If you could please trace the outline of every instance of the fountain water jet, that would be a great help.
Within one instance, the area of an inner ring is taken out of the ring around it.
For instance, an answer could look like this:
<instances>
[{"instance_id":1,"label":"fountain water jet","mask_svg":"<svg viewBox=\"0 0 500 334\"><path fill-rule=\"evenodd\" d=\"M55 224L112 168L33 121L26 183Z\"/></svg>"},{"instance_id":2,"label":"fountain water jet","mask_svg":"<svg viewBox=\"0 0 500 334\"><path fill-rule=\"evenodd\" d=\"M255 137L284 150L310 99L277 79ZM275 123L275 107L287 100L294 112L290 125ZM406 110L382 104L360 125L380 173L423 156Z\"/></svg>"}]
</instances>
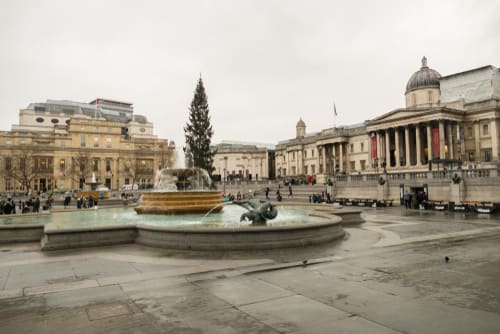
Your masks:
<instances>
[{"instance_id":1,"label":"fountain water jet","mask_svg":"<svg viewBox=\"0 0 500 334\"><path fill-rule=\"evenodd\" d=\"M139 206L134 209L139 214L179 214L204 213L209 211L218 212L223 208L218 206L221 202L221 197L219 192L215 191L210 191L211 185L211 181L207 172L200 168L185 168L181 169L160 169L157 174L153 191L142 194ZM212 210L215 207L219 208Z\"/></svg>"}]
</instances>

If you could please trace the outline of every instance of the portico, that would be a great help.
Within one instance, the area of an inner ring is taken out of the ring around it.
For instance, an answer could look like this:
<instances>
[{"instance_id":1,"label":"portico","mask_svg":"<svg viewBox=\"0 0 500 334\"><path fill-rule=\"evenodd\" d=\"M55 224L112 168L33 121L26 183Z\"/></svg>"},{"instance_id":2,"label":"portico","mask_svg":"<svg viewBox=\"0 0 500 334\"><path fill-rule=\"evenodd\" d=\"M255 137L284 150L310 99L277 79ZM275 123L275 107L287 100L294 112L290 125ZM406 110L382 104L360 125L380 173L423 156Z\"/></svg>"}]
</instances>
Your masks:
<instances>
[{"instance_id":1,"label":"portico","mask_svg":"<svg viewBox=\"0 0 500 334\"><path fill-rule=\"evenodd\" d=\"M393 169L426 169L429 162L435 159L448 159L453 160L461 158L460 144L460 125L463 112L456 110L438 110L422 112L414 112L404 109L390 113L367 124L367 130L370 138L369 153L372 169L382 168Z\"/></svg>"}]
</instances>

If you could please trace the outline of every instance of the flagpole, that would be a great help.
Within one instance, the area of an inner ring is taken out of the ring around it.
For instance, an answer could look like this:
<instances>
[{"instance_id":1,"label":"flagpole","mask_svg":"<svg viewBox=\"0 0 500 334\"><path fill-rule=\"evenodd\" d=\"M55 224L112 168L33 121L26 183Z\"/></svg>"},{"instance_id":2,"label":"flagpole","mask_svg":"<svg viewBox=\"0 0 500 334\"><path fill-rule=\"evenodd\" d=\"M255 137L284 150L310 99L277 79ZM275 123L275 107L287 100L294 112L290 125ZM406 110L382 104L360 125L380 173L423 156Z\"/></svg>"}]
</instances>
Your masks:
<instances>
[{"instance_id":1,"label":"flagpole","mask_svg":"<svg viewBox=\"0 0 500 334\"><path fill-rule=\"evenodd\" d=\"M336 128L336 117L337 115L335 101L334 103L334 112L333 123L333 127Z\"/></svg>"}]
</instances>

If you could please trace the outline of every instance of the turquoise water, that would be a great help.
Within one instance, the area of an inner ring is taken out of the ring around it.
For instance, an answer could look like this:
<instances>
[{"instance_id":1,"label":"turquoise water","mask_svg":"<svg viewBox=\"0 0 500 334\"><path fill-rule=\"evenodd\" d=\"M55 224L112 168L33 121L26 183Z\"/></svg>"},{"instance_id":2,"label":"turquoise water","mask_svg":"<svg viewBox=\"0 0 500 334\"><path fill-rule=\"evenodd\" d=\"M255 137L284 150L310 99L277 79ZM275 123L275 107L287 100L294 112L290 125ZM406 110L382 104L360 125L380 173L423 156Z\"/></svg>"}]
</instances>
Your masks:
<instances>
[{"instance_id":1,"label":"turquoise water","mask_svg":"<svg viewBox=\"0 0 500 334\"><path fill-rule=\"evenodd\" d=\"M101 208L97 210L92 209L45 214L33 215L20 215L13 217L0 217L0 224L4 225L13 224L49 224L50 229L65 229L83 227L89 227L144 224L146 225L170 227L180 226L189 227L231 227L235 228L248 226L252 224L246 221L240 222L240 215L247 210L237 205L225 205L221 213L212 213L206 216L200 214L178 215L138 215L131 207L115 208ZM324 218L309 216L315 210L306 206L278 206L278 216L274 219L267 222L267 226L276 226L294 224L312 224L325 221Z\"/></svg>"}]
</instances>

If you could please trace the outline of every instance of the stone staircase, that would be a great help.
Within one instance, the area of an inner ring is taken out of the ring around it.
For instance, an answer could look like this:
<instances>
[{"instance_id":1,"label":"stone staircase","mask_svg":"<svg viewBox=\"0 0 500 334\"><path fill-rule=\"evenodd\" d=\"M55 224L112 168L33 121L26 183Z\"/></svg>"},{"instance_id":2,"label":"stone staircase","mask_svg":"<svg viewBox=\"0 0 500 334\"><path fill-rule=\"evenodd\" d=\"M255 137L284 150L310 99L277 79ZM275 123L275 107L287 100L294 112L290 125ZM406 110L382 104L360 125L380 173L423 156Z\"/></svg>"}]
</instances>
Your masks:
<instances>
[{"instance_id":1,"label":"stone staircase","mask_svg":"<svg viewBox=\"0 0 500 334\"><path fill-rule=\"evenodd\" d=\"M311 195L314 194L321 195L322 192L326 192L326 185L292 185L292 196L289 196L289 191L288 186L281 185L280 190L283 202L287 202L308 203ZM278 184L269 185L269 197L271 201L276 202L276 193L278 189ZM265 192L266 186L255 191L255 198L265 200Z\"/></svg>"}]
</instances>

